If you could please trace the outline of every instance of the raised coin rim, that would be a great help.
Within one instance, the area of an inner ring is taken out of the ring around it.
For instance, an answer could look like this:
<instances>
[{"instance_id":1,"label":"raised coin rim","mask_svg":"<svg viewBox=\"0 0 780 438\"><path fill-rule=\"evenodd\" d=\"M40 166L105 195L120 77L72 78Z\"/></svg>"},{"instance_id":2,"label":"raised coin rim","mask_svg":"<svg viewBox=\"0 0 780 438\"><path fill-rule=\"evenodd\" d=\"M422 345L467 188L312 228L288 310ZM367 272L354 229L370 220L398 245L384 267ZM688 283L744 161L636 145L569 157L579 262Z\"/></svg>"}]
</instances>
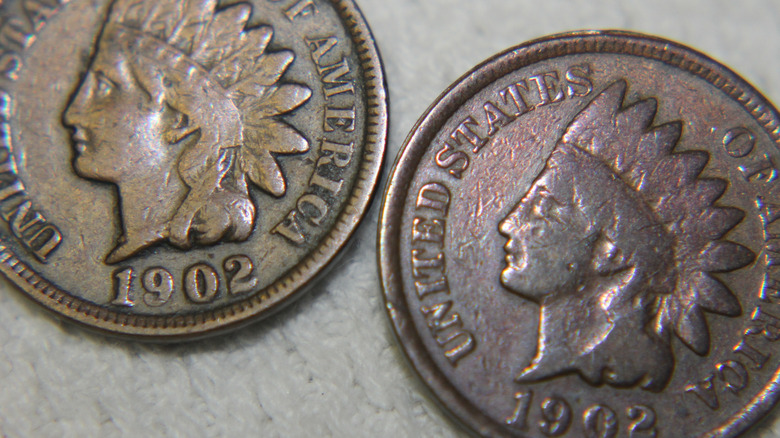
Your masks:
<instances>
[{"instance_id":1,"label":"raised coin rim","mask_svg":"<svg viewBox=\"0 0 780 438\"><path fill-rule=\"evenodd\" d=\"M704 54L686 46L659 37L618 30L590 30L569 32L540 38L509 49L488 59L465 74L439 96L418 121L408 136L395 162L384 194L378 231L378 262L386 308L398 341L419 377L432 391L436 400L458 421L482 436L517 436L518 432L495 422L459 392L438 369L415 328L404 293L401 277L399 244L401 221L409 187L419 164L428 147L442 127L459 108L486 86L515 70L546 60L573 54L608 53L631 55L655 60L688 72L705 80L721 90L738 103L763 127L776 146L780 147L780 116L770 102L755 88L727 67ZM769 412L780 396L780 368L760 392L732 417L703 436L710 437L735 437L749 428L758 420Z\"/></svg>"},{"instance_id":2,"label":"raised coin rim","mask_svg":"<svg viewBox=\"0 0 780 438\"><path fill-rule=\"evenodd\" d=\"M229 331L273 314L308 290L307 286L328 264L346 244L367 212L369 203L376 189L386 146L388 118L386 84L379 53L370 30L360 10L352 0L330 0L351 40L353 51L360 63L361 78L365 84L366 115L363 153L350 198L344 205L331 230L305 258L273 284L245 299L226 306L195 314L173 315L136 315L115 311L69 294L37 274L29 265L21 261L0 237L0 271L32 299L66 320L106 334L152 341L172 341L189 340Z\"/></svg>"}]
</instances>

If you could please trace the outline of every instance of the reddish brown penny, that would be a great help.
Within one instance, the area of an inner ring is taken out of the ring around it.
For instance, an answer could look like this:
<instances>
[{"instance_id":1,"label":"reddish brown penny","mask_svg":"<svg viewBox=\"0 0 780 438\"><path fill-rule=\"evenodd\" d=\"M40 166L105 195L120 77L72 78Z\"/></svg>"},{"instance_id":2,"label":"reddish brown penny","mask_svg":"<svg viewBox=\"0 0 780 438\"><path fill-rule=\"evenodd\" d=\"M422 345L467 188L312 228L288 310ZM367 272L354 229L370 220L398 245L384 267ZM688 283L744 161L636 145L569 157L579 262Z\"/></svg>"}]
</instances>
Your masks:
<instances>
[{"instance_id":1,"label":"reddish brown penny","mask_svg":"<svg viewBox=\"0 0 780 438\"><path fill-rule=\"evenodd\" d=\"M249 2L222 5L213 0L115 0L102 2L69 2L48 6L14 1L2 4L8 37L1 42L4 62L0 83L0 212L0 270L34 300L67 319L108 333L165 340L197 337L233 328L274 312L297 296L342 248L364 214L379 175L386 135L386 105L383 76L374 41L353 1Z\"/></svg>"},{"instance_id":2,"label":"reddish brown penny","mask_svg":"<svg viewBox=\"0 0 780 438\"><path fill-rule=\"evenodd\" d=\"M466 425L485 436L657 437L738 436L770 409L778 396L780 318L778 243L780 196L777 174L780 121L774 107L743 79L705 55L667 40L623 32L585 32L553 36L513 48L475 68L444 93L413 130L395 167L385 195L379 234L380 264L389 315L408 358L439 400Z\"/></svg>"}]
</instances>

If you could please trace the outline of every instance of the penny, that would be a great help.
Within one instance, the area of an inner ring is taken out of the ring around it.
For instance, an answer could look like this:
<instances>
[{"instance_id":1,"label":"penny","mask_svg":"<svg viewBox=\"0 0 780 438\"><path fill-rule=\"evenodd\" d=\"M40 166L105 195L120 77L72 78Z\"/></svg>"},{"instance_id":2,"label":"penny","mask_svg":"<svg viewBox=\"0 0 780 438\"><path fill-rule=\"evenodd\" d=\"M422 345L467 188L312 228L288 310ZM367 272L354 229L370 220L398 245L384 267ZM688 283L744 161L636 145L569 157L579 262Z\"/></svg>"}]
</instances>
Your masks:
<instances>
[{"instance_id":1,"label":"penny","mask_svg":"<svg viewBox=\"0 0 780 438\"><path fill-rule=\"evenodd\" d=\"M780 320L780 186L778 180L780 125L777 110L744 80L719 63L677 43L632 33L595 31L557 35L512 48L475 68L445 92L415 126L395 167L384 198L379 235L380 264L387 309L398 338L413 366L441 403L471 430L485 436L656 437L738 436L769 411L778 397Z\"/></svg>"},{"instance_id":2,"label":"penny","mask_svg":"<svg viewBox=\"0 0 780 438\"><path fill-rule=\"evenodd\" d=\"M272 313L297 296L342 248L364 214L378 176L384 150L387 118L383 73L370 31L353 1L263 0L224 5L213 0L142 0L86 1L27 0L3 3L0 52L0 270L34 300L66 319L104 332L150 339L192 338L234 328Z\"/></svg>"}]
</instances>

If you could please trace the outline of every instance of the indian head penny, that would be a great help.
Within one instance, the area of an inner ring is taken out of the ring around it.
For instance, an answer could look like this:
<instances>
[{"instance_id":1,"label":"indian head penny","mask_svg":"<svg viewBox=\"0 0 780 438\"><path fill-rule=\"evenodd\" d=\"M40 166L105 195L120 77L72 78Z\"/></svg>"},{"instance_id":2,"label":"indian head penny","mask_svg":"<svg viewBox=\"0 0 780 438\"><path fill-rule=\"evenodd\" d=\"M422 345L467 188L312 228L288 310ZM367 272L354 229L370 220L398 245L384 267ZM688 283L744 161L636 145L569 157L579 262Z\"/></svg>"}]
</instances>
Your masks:
<instances>
[{"instance_id":1,"label":"indian head penny","mask_svg":"<svg viewBox=\"0 0 780 438\"><path fill-rule=\"evenodd\" d=\"M382 277L388 313L409 360L445 407L471 429L485 436L552 437L731 437L739 435L770 410L780 394L780 167L780 122L776 109L741 77L703 54L662 39L621 32L582 32L551 37L516 47L485 62L452 86L416 125L394 169L385 197L379 234Z\"/></svg>"},{"instance_id":2,"label":"indian head penny","mask_svg":"<svg viewBox=\"0 0 780 438\"><path fill-rule=\"evenodd\" d=\"M372 38L355 4L347 0L257 0L222 4L214 0L28 0L3 3L0 47L0 270L34 300L69 320L113 334L162 339L195 337L235 327L268 314L291 300L342 248L364 213L382 161L386 130L386 107L383 75Z\"/></svg>"}]
</instances>

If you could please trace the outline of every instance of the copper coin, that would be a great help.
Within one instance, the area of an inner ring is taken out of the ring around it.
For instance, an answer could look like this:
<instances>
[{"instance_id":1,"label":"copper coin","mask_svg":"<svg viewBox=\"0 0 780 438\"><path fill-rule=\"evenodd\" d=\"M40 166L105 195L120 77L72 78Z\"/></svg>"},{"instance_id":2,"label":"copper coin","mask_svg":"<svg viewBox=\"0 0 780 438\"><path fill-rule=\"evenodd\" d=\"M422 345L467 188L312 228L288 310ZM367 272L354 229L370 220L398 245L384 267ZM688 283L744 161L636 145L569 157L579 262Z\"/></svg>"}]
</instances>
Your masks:
<instances>
[{"instance_id":1,"label":"copper coin","mask_svg":"<svg viewBox=\"0 0 780 438\"><path fill-rule=\"evenodd\" d=\"M152 339L190 338L233 328L273 312L296 296L344 245L362 217L375 186L383 156L387 121L383 74L370 31L353 1L257 1L219 6L215 0L116 0L49 3L5 2L0 67L0 270L34 300L71 321L109 333Z\"/></svg>"},{"instance_id":2,"label":"copper coin","mask_svg":"<svg viewBox=\"0 0 780 438\"><path fill-rule=\"evenodd\" d=\"M622 32L581 32L550 37L519 46L490 59L466 75L441 96L410 134L385 194L379 234L380 263L387 308L399 340L414 367L444 406L471 429L484 436L557 437L735 437L770 410L779 394L780 373L780 183L778 179L780 127L777 110L749 84L723 65L682 45L657 38Z\"/></svg>"}]
</instances>

